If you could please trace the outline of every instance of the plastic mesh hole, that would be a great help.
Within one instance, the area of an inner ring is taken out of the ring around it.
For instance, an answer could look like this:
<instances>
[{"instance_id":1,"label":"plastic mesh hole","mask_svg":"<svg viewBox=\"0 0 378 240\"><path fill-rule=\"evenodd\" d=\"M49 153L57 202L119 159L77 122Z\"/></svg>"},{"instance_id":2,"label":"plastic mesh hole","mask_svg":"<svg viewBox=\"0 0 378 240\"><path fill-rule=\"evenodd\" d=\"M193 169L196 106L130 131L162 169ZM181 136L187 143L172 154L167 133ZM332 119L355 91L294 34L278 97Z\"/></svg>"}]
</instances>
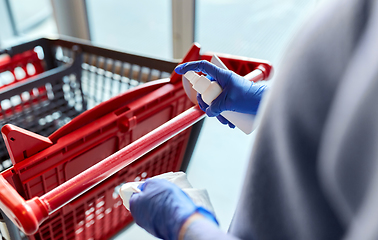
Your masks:
<instances>
[{"instance_id":1,"label":"plastic mesh hole","mask_svg":"<svg viewBox=\"0 0 378 240\"><path fill-rule=\"evenodd\" d=\"M8 168L13 165L12 164L11 160L7 159L9 160L5 160L3 163L4 168Z\"/></svg>"},{"instance_id":2,"label":"plastic mesh hole","mask_svg":"<svg viewBox=\"0 0 378 240\"><path fill-rule=\"evenodd\" d=\"M15 81L15 79L13 75L10 71L6 71L1 73L0 74L1 85L6 85L11 83Z\"/></svg>"},{"instance_id":3,"label":"plastic mesh hole","mask_svg":"<svg viewBox=\"0 0 378 240\"><path fill-rule=\"evenodd\" d=\"M29 76L34 76L32 75L36 74L36 70L33 64L32 63L28 63L26 67L27 72Z\"/></svg>"},{"instance_id":4,"label":"plastic mesh hole","mask_svg":"<svg viewBox=\"0 0 378 240\"><path fill-rule=\"evenodd\" d=\"M11 97L10 101L12 105L12 106L16 106L20 104L21 104L21 97L17 95L16 95L12 97Z\"/></svg>"},{"instance_id":5,"label":"plastic mesh hole","mask_svg":"<svg viewBox=\"0 0 378 240\"><path fill-rule=\"evenodd\" d=\"M37 88L33 88L32 90L32 94L35 96L38 96L39 94L39 90Z\"/></svg>"},{"instance_id":6,"label":"plastic mesh hole","mask_svg":"<svg viewBox=\"0 0 378 240\"><path fill-rule=\"evenodd\" d=\"M1 102L1 108L4 110L6 110L10 108L11 107L11 103L10 100L6 99L2 101Z\"/></svg>"},{"instance_id":7,"label":"plastic mesh hole","mask_svg":"<svg viewBox=\"0 0 378 240\"><path fill-rule=\"evenodd\" d=\"M44 52L42 47L40 46L36 46L34 49L34 50L37 54L39 59L41 60L44 59Z\"/></svg>"},{"instance_id":8,"label":"plastic mesh hole","mask_svg":"<svg viewBox=\"0 0 378 240\"><path fill-rule=\"evenodd\" d=\"M30 93L25 91L25 93L24 91L21 95L22 100L25 102L29 100L30 98Z\"/></svg>"},{"instance_id":9,"label":"plastic mesh hole","mask_svg":"<svg viewBox=\"0 0 378 240\"><path fill-rule=\"evenodd\" d=\"M14 73L17 80L20 80L26 77L26 74L24 70L20 67L16 67L14 70Z\"/></svg>"}]
</instances>

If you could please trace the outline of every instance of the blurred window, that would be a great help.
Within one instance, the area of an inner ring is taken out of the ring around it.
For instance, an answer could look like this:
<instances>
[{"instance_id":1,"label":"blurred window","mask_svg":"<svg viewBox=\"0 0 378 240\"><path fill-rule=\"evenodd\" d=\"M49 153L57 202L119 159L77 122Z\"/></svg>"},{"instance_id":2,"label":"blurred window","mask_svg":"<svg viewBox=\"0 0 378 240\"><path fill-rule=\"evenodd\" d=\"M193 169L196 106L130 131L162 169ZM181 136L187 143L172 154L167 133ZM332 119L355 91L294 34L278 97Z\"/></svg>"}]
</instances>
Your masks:
<instances>
[{"instance_id":1,"label":"blurred window","mask_svg":"<svg viewBox=\"0 0 378 240\"><path fill-rule=\"evenodd\" d=\"M118 49L133 53L160 58L171 59L172 55L171 12L171 0L141 0L137 1L131 0L86 0L91 38L94 43L104 46Z\"/></svg>"},{"instance_id":2,"label":"blurred window","mask_svg":"<svg viewBox=\"0 0 378 240\"><path fill-rule=\"evenodd\" d=\"M55 21L52 13L51 2L48 0L4 0L0 2L0 21L3 25L0 25L0 47L10 46L27 40L49 35L57 32Z\"/></svg>"},{"instance_id":3,"label":"blurred window","mask_svg":"<svg viewBox=\"0 0 378 240\"><path fill-rule=\"evenodd\" d=\"M308 14L313 10L317 0L262 0L258 1L244 0L196 0L195 40L202 46L203 51L213 51L270 60L274 63L278 62L288 42ZM103 46L154 57L172 59L172 18L171 7L172 1L166 0L142 0L138 1L126 0L86 0L91 37L92 41Z\"/></svg>"},{"instance_id":4,"label":"blurred window","mask_svg":"<svg viewBox=\"0 0 378 240\"><path fill-rule=\"evenodd\" d=\"M269 60L275 64L280 58L287 44L304 20L314 8L316 4L316 0L262 0L258 1L244 0L201 0L196 2L196 39L201 45L204 51L213 51Z\"/></svg>"}]
</instances>

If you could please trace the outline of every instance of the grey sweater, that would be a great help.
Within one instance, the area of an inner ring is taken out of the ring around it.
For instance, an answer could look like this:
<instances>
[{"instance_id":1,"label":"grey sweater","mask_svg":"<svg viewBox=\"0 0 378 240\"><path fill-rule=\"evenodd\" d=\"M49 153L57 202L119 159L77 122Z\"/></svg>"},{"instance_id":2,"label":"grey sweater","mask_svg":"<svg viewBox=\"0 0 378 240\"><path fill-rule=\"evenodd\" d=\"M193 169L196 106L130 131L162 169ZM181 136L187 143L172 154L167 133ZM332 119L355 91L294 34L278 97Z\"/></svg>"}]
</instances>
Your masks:
<instances>
[{"instance_id":1,"label":"grey sweater","mask_svg":"<svg viewBox=\"0 0 378 240\"><path fill-rule=\"evenodd\" d=\"M288 49L283 66L269 92L251 157L249 167L238 206L228 234L222 232L215 226L205 221L193 223L188 229L185 240L198 239L253 239L257 240L274 239L302 240L321 239L378 239L378 1L370 0L336 0L329 3L309 20Z\"/></svg>"}]
</instances>

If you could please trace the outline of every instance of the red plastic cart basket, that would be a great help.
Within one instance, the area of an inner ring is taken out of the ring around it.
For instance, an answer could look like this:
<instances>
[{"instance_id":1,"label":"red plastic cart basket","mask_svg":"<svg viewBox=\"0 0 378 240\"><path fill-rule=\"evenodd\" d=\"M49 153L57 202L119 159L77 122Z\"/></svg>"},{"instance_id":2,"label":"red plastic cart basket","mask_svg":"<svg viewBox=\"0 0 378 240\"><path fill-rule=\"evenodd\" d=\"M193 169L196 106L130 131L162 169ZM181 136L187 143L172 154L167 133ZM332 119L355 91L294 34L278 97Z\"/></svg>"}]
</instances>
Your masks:
<instances>
[{"instance_id":1,"label":"red plastic cart basket","mask_svg":"<svg viewBox=\"0 0 378 240\"><path fill-rule=\"evenodd\" d=\"M197 107L193 107L182 87L181 76L173 73L170 78L151 82L139 86L102 103L78 116L48 137L43 137L11 125L5 126L2 131L14 166L0 174L0 207L12 221L32 239L107 239L132 222L132 217L123 206L116 189L124 182L138 180L165 172L179 170L189 149L191 154L192 149L188 148L191 132L190 127L204 117L204 113ZM269 63L252 59L219 55L228 68L242 75L257 69L262 73L253 80L261 80L269 77L271 70ZM183 61L209 59L210 54L200 55L199 45L194 45Z\"/></svg>"}]
</instances>

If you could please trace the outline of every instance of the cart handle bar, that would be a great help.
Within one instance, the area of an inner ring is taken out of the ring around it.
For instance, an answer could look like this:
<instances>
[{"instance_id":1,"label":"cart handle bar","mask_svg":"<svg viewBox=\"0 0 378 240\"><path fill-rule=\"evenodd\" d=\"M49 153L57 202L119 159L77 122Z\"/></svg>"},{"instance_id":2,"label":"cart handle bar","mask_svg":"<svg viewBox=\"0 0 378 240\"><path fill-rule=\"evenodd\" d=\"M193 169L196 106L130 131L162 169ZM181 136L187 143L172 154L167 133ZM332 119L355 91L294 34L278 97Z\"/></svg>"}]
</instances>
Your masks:
<instances>
[{"instance_id":1,"label":"cart handle bar","mask_svg":"<svg viewBox=\"0 0 378 240\"><path fill-rule=\"evenodd\" d=\"M145 135L113 154L74 177L42 196L26 200L7 182L1 174L0 177L0 207L13 223L26 234L30 235L37 232L40 224L50 215L74 199L103 181L112 175L141 157L168 140L194 124L203 118L205 114L198 106L194 106Z\"/></svg>"}]
</instances>

